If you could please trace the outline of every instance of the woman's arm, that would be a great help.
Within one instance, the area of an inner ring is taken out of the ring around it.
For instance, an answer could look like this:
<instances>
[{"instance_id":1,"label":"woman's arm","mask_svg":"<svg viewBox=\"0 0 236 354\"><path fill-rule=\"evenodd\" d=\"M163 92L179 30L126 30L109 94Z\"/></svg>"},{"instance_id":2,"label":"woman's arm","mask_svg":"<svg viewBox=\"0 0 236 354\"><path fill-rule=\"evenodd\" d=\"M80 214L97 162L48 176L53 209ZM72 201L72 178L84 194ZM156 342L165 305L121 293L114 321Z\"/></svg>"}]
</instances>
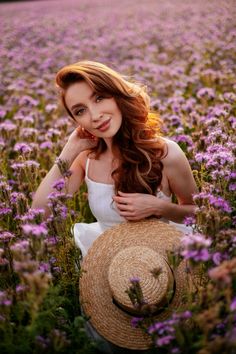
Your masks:
<instances>
[{"instance_id":1,"label":"woman's arm","mask_svg":"<svg viewBox=\"0 0 236 354\"><path fill-rule=\"evenodd\" d=\"M197 187L188 161L185 155L177 143L166 139L166 141L168 148L168 155L162 160L164 167L164 172L167 177L171 192L176 195L179 204L175 204L148 194L134 193L126 193L118 192L118 196L114 196L113 198L116 203L120 215L124 217L128 220L139 220L154 215L158 217L163 217L169 220L179 223L183 222L184 218L193 214L196 207L193 202L193 194L197 193Z\"/></svg>"},{"instance_id":2,"label":"woman's arm","mask_svg":"<svg viewBox=\"0 0 236 354\"><path fill-rule=\"evenodd\" d=\"M68 162L68 166L72 174L69 178L66 178L65 182L66 182L64 190L68 193L73 195L76 191L77 192L84 178L84 167L88 152L87 149L95 144L95 140L91 141L86 135L84 139L78 135L78 131L76 129L70 136L59 157L61 160L65 160ZM62 178L61 173L57 164L54 164L50 170L44 178L40 184L33 197L32 208L41 208L45 210L45 219L50 215L50 210L47 205L48 201L47 197L48 197L50 193L54 191L52 185L58 180Z\"/></svg>"},{"instance_id":3,"label":"woman's arm","mask_svg":"<svg viewBox=\"0 0 236 354\"><path fill-rule=\"evenodd\" d=\"M177 222L182 222L186 216L193 215L196 208L193 201L193 195L197 193L198 191L189 163L184 153L177 143L166 139L168 149L168 153L166 157L162 160L164 166L165 174L166 174L171 192L177 197L178 204L170 203L163 201L162 210L162 216L172 221Z\"/></svg>"}]
</instances>

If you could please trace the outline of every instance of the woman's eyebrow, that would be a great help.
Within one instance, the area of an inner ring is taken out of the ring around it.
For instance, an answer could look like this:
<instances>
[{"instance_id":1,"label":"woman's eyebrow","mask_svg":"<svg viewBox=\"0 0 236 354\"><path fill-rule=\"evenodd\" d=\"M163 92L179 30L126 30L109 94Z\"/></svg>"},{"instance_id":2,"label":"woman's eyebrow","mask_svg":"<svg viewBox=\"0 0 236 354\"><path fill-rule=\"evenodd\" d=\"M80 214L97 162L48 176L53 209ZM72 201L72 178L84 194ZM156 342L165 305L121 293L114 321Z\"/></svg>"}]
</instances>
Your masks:
<instances>
[{"instance_id":1,"label":"woman's eyebrow","mask_svg":"<svg viewBox=\"0 0 236 354\"><path fill-rule=\"evenodd\" d=\"M71 107L71 111L72 110L77 107L83 105L83 103L77 103ZM93 91L89 98L90 99L91 99L98 93L94 91L94 93Z\"/></svg>"}]
</instances>

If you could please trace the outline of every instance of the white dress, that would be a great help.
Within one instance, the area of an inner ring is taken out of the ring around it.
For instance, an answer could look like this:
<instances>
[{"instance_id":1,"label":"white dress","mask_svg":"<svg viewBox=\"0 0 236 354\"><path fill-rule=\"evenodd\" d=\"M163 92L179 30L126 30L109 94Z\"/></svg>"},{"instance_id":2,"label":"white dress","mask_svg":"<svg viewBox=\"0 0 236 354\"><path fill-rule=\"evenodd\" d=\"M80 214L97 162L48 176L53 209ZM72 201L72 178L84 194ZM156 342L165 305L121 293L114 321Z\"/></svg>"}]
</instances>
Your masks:
<instances>
[{"instance_id":1,"label":"white dress","mask_svg":"<svg viewBox=\"0 0 236 354\"><path fill-rule=\"evenodd\" d=\"M86 255L88 250L91 246L94 240L107 229L115 225L127 221L122 217L120 216L114 203L112 197L114 194L114 184L108 184L92 181L88 176L88 172L90 160L89 157L86 162L85 175L85 181L87 186L88 192L88 200L90 208L97 221L93 223L76 223L72 228L72 232L74 236L75 244L80 248L83 257ZM192 232L192 229L182 224L175 223L162 218L161 220L168 223L174 225L178 229L185 233L189 233ZM157 192L157 197L171 202L171 196L167 196L161 191Z\"/></svg>"}]
</instances>

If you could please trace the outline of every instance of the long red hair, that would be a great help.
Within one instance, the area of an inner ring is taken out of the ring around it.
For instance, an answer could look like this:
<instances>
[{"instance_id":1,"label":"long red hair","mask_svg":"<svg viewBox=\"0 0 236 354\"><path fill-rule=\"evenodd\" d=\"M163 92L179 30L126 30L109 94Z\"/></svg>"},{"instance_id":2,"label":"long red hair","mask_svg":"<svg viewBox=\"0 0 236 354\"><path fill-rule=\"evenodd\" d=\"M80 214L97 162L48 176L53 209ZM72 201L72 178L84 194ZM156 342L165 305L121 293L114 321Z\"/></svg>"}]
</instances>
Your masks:
<instances>
[{"instance_id":1,"label":"long red hair","mask_svg":"<svg viewBox=\"0 0 236 354\"><path fill-rule=\"evenodd\" d=\"M88 61L81 61L74 64L63 67L56 75L56 84L61 90L61 100L68 114L74 119L73 115L68 108L65 101L65 93L68 87L75 82L86 81L95 92L114 97L122 115L122 123L119 130L113 139L113 144L119 148L121 161L117 169L113 171L112 175L115 183L115 191L146 193L155 195L159 186L161 185L163 165L161 161L164 155L165 145L164 141L160 137L161 120L158 114L150 110L150 99L145 86L132 80L126 76L120 74L105 65L98 62ZM103 139L100 138L96 147L91 150L97 159L106 149L106 145Z\"/></svg>"}]
</instances>

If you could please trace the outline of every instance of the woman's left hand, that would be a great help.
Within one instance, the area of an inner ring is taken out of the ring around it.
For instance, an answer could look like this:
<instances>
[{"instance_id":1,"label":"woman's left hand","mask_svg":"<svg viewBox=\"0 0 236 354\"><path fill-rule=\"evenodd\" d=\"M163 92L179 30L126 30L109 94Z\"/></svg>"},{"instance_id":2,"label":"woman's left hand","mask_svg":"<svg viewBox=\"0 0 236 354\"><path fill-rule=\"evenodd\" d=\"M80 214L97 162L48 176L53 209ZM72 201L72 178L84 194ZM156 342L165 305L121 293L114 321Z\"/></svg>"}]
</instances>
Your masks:
<instances>
[{"instance_id":1,"label":"woman's left hand","mask_svg":"<svg viewBox=\"0 0 236 354\"><path fill-rule=\"evenodd\" d=\"M155 196L149 194L135 193L125 193L118 191L118 195L113 196L113 201L114 200L120 216L122 216L127 220L135 221L136 220L140 220L153 215L157 217L161 217L163 213L161 213L163 205L163 201Z\"/></svg>"}]
</instances>

